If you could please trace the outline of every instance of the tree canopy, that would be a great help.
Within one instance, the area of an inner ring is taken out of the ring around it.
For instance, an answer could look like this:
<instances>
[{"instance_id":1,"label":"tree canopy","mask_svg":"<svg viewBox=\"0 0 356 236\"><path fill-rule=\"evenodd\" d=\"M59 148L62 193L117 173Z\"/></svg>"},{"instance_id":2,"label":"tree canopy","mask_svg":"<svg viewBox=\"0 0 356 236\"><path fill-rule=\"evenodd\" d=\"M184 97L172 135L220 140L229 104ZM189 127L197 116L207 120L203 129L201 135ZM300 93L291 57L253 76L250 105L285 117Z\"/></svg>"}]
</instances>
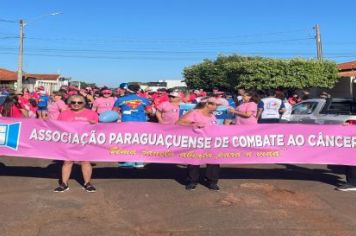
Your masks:
<instances>
[{"instance_id":1,"label":"tree canopy","mask_svg":"<svg viewBox=\"0 0 356 236\"><path fill-rule=\"evenodd\" d=\"M220 55L216 60L205 60L201 63L184 68L183 74L188 87L193 88L200 88L210 90L214 88L218 88L226 91L230 91L238 87L249 89L273 89L277 88L286 89L302 89L315 87L322 88L332 88L339 78L337 74L338 70L335 62L329 61L306 60L298 58L290 59L277 59L258 57L246 57L237 55L227 56Z\"/></svg>"}]
</instances>

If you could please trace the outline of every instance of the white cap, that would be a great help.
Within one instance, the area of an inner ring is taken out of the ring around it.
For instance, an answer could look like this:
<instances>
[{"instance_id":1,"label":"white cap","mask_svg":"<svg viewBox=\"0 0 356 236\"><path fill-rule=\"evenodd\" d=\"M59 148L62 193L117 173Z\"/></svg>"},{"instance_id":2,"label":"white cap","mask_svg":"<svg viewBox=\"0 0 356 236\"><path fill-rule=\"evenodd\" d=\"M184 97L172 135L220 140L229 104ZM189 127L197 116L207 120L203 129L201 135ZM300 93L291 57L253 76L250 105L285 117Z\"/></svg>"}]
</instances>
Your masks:
<instances>
[{"instance_id":1,"label":"white cap","mask_svg":"<svg viewBox=\"0 0 356 236\"><path fill-rule=\"evenodd\" d=\"M176 97L180 97L180 94L177 92L172 92L168 94L170 95L168 96Z\"/></svg>"}]
</instances>

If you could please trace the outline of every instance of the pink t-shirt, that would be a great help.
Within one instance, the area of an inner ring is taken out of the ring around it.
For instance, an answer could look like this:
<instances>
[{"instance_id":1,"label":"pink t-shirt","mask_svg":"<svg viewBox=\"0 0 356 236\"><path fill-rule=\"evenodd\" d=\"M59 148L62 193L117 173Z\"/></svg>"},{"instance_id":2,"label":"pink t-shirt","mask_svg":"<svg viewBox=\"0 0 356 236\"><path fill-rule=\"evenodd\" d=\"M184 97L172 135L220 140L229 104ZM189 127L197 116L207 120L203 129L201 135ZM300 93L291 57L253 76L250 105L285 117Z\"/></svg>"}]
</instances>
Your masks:
<instances>
[{"instance_id":1,"label":"pink t-shirt","mask_svg":"<svg viewBox=\"0 0 356 236\"><path fill-rule=\"evenodd\" d=\"M98 122L98 114L95 112L91 110L87 109L83 109L83 110L79 112L75 112L71 110L67 110L59 114L58 120L63 121L78 121L85 122L94 121Z\"/></svg>"},{"instance_id":2,"label":"pink t-shirt","mask_svg":"<svg viewBox=\"0 0 356 236\"><path fill-rule=\"evenodd\" d=\"M62 100L60 100L49 104L48 107L48 115L49 119L53 120L57 120L60 113L68 109L68 108L64 101Z\"/></svg>"},{"instance_id":3,"label":"pink t-shirt","mask_svg":"<svg viewBox=\"0 0 356 236\"><path fill-rule=\"evenodd\" d=\"M157 110L161 112L162 114L162 124L174 124L178 121L179 117L179 104L177 105L173 105L172 103L168 102L164 102L159 105L158 104Z\"/></svg>"},{"instance_id":4,"label":"pink t-shirt","mask_svg":"<svg viewBox=\"0 0 356 236\"><path fill-rule=\"evenodd\" d=\"M216 98L216 103L221 106L225 106L228 107L229 105L229 101L228 103L227 99L221 97L217 97L219 98Z\"/></svg>"},{"instance_id":5,"label":"pink t-shirt","mask_svg":"<svg viewBox=\"0 0 356 236\"><path fill-rule=\"evenodd\" d=\"M238 111L246 113L247 112L252 112L252 115L248 118L246 118L239 116L236 117L236 125L256 125L257 123L257 117L256 119L257 111L257 104L253 102L249 102L247 103L243 103L235 109Z\"/></svg>"},{"instance_id":6,"label":"pink t-shirt","mask_svg":"<svg viewBox=\"0 0 356 236\"><path fill-rule=\"evenodd\" d=\"M112 110L113 107L116 100L114 97L104 98L105 97L100 97L96 99L93 104L93 110L100 114L101 113L103 112Z\"/></svg>"},{"instance_id":7,"label":"pink t-shirt","mask_svg":"<svg viewBox=\"0 0 356 236\"><path fill-rule=\"evenodd\" d=\"M207 116L203 115L203 114L199 109L195 109L188 112L185 117L185 120L188 120L195 123L202 124L206 127L209 126L213 125L217 125L217 121L215 115Z\"/></svg>"}]
</instances>

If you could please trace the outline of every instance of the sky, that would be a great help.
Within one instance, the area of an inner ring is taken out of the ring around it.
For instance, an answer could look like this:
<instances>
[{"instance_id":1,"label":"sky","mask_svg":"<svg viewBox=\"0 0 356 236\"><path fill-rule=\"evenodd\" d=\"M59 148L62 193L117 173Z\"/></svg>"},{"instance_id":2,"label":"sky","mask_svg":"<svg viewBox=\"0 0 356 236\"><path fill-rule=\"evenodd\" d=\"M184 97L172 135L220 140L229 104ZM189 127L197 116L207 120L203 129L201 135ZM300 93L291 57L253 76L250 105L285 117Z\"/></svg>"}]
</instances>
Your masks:
<instances>
[{"instance_id":1,"label":"sky","mask_svg":"<svg viewBox=\"0 0 356 236\"><path fill-rule=\"evenodd\" d=\"M182 80L184 68L201 62L205 59L213 60L219 55L229 55L233 54L279 58L289 58L298 57L308 59L316 59L315 25L320 24L324 58L335 61L338 63L356 60L356 31L354 11L356 4L354 0L335 1L307 0L290 1L284 0L252 0L246 1L218 0L132 0L128 1L114 0L89 1L79 0L38 0L34 1L22 0L1 0L0 17L0 68L17 71L19 36L19 19L26 21L24 44L24 71L28 73L58 73L73 80L85 81L116 88L120 83L136 81L143 82L163 80ZM53 12L62 12L58 15L50 16Z\"/></svg>"}]
</instances>

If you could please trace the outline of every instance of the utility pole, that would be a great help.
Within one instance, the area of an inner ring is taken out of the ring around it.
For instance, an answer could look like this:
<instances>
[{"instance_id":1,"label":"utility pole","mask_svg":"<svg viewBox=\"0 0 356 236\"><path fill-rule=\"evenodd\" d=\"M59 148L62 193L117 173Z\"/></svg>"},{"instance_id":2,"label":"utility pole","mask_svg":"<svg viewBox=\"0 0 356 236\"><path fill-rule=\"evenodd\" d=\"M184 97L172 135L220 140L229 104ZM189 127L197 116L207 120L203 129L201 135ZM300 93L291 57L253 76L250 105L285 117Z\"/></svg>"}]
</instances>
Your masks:
<instances>
[{"instance_id":1,"label":"utility pole","mask_svg":"<svg viewBox=\"0 0 356 236\"><path fill-rule=\"evenodd\" d=\"M19 42L19 47L18 64L17 81L17 92L21 92L22 91L22 87L23 69L23 44L24 30L24 26L25 24L23 19L20 19L19 23L20 27Z\"/></svg>"},{"instance_id":2,"label":"utility pole","mask_svg":"<svg viewBox=\"0 0 356 236\"><path fill-rule=\"evenodd\" d=\"M315 39L316 39L317 56L317 59L320 61L322 61L323 53L322 48L321 35L320 31L320 27L317 23L314 28L316 33Z\"/></svg>"}]
</instances>

